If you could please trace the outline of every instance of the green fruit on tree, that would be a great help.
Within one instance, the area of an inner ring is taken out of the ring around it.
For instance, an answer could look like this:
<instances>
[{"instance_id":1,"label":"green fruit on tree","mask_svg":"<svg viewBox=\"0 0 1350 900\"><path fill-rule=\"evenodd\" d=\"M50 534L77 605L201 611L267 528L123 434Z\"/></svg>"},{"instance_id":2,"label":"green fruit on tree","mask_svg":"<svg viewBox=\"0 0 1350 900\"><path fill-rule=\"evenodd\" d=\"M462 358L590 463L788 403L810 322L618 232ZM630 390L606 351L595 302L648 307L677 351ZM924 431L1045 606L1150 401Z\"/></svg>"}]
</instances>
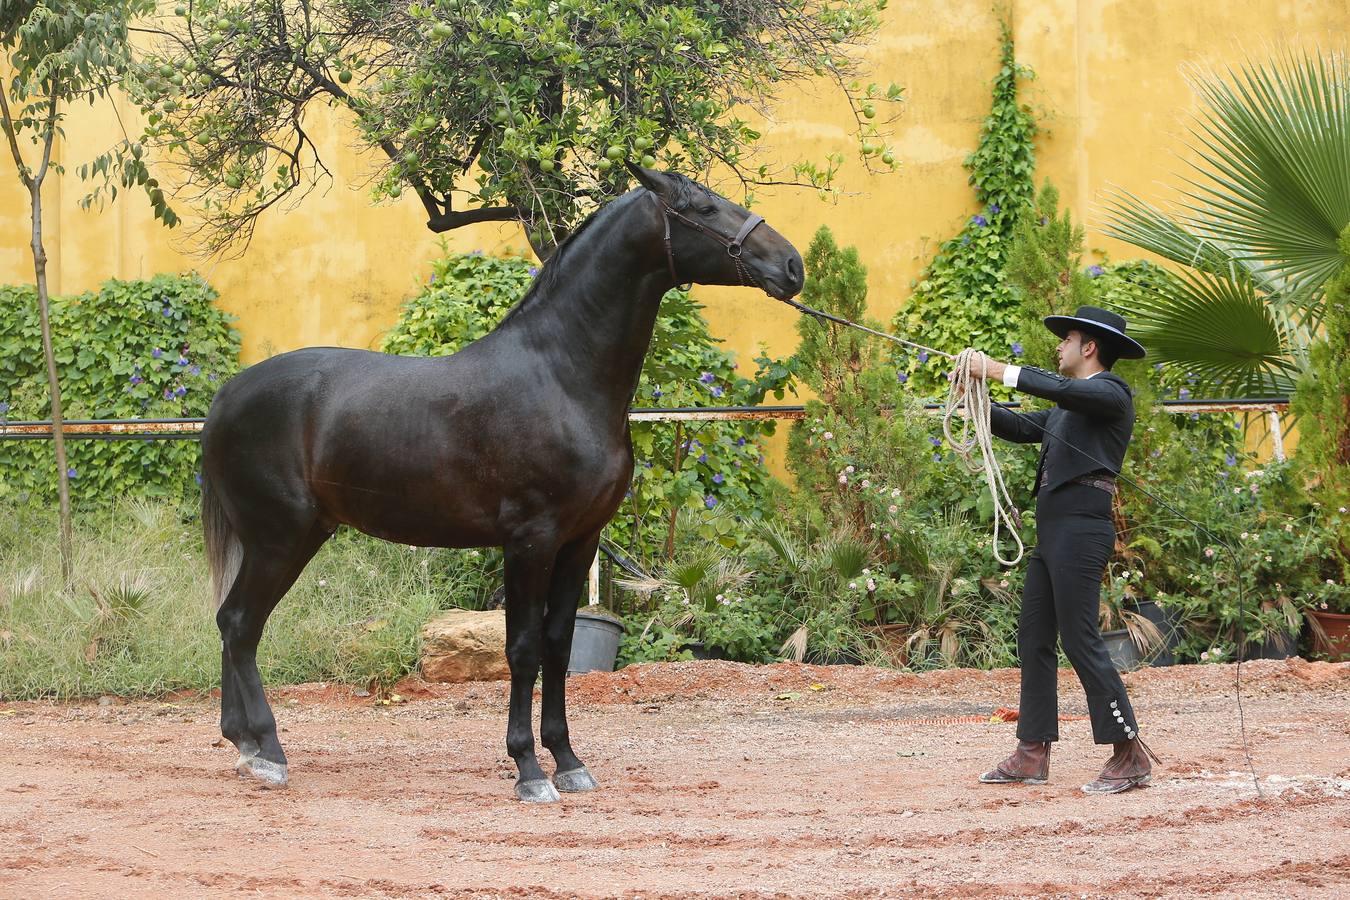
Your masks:
<instances>
[{"instance_id":1,"label":"green fruit on tree","mask_svg":"<svg viewBox=\"0 0 1350 900\"><path fill-rule=\"evenodd\" d=\"M511 139L515 138L518 133L514 127L508 127L503 130L503 137L506 139Z\"/></svg>"},{"instance_id":2,"label":"green fruit on tree","mask_svg":"<svg viewBox=\"0 0 1350 900\"><path fill-rule=\"evenodd\" d=\"M556 166L553 160L545 158L540 160L539 165L540 171L547 174L553 172Z\"/></svg>"},{"instance_id":3,"label":"green fruit on tree","mask_svg":"<svg viewBox=\"0 0 1350 900\"><path fill-rule=\"evenodd\" d=\"M869 156L877 152L877 148L872 142L864 142L862 145L862 150L863 154Z\"/></svg>"},{"instance_id":4,"label":"green fruit on tree","mask_svg":"<svg viewBox=\"0 0 1350 900\"><path fill-rule=\"evenodd\" d=\"M501 124L506 123L509 118L510 114L508 110L503 108L496 111L493 116L494 123Z\"/></svg>"},{"instance_id":5,"label":"green fruit on tree","mask_svg":"<svg viewBox=\"0 0 1350 900\"><path fill-rule=\"evenodd\" d=\"M882 162L888 165L894 165L895 161L894 154L888 150L882 154L881 158Z\"/></svg>"},{"instance_id":6,"label":"green fruit on tree","mask_svg":"<svg viewBox=\"0 0 1350 900\"><path fill-rule=\"evenodd\" d=\"M644 167L649 168L655 165L656 161L655 157L649 154L644 154L641 159L641 165Z\"/></svg>"},{"instance_id":7,"label":"green fruit on tree","mask_svg":"<svg viewBox=\"0 0 1350 900\"><path fill-rule=\"evenodd\" d=\"M602 173L612 168L613 164L608 158L601 158L597 163L597 167Z\"/></svg>"},{"instance_id":8,"label":"green fruit on tree","mask_svg":"<svg viewBox=\"0 0 1350 900\"><path fill-rule=\"evenodd\" d=\"M223 179L226 186L232 189L239 189L242 184L242 179L236 175L232 174Z\"/></svg>"},{"instance_id":9,"label":"green fruit on tree","mask_svg":"<svg viewBox=\"0 0 1350 900\"><path fill-rule=\"evenodd\" d=\"M393 199L398 199L401 195L402 190L400 185L396 184L389 188L388 195Z\"/></svg>"},{"instance_id":10,"label":"green fruit on tree","mask_svg":"<svg viewBox=\"0 0 1350 900\"><path fill-rule=\"evenodd\" d=\"M874 118L876 114L876 110L873 104L868 103L862 106L862 112L865 118L870 119Z\"/></svg>"},{"instance_id":11,"label":"green fruit on tree","mask_svg":"<svg viewBox=\"0 0 1350 900\"><path fill-rule=\"evenodd\" d=\"M626 155L623 147L619 145L612 145L607 148L605 155L609 161L619 161Z\"/></svg>"},{"instance_id":12,"label":"green fruit on tree","mask_svg":"<svg viewBox=\"0 0 1350 900\"><path fill-rule=\"evenodd\" d=\"M418 163L418 156L416 152L412 151L408 151L403 156L403 161L405 165L411 168L416 166Z\"/></svg>"},{"instance_id":13,"label":"green fruit on tree","mask_svg":"<svg viewBox=\"0 0 1350 900\"><path fill-rule=\"evenodd\" d=\"M514 123L518 126L522 126L526 124L527 119L524 113L518 111L514 116Z\"/></svg>"},{"instance_id":14,"label":"green fruit on tree","mask_svg":"<svg viewBox=\"0 0 1350 900\"><path fill-rule=\"evenodd\" d=\"M643 136L637 138L634 142L635 148L639 150L648 150L652 145L652 141L649 137Z\"/></svg>"},{"instance_id":15,"label":"green fruit on tree","mask_svg":"<svg viewBox=\"0 0 1350 900\"><path fill-rule=\"evenodd\" d=\"M180 17L185 17L187 14L187 8L183 5L180 4L175 7L175 14Z\"/></svg>"},{"instance_id":16,"label":"green fruit on tree","mask_svg":"<svg viewBox=\"0 0 1350 900\"><path fill-rule=\"evenodd\" d=\"M346 84L351 82L354 74L348 69L342 69L338 75L338 79L341 83Z\"/></svg>"}]
</instances>

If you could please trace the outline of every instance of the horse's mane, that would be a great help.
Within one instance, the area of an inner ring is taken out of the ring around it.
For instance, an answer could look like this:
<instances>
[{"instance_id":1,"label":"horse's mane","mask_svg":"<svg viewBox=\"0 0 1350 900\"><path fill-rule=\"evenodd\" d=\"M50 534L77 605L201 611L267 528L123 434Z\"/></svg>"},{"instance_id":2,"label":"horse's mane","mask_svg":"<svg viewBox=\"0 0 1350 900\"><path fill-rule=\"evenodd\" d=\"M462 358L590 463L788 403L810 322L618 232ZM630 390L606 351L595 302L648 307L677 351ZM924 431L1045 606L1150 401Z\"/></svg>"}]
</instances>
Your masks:
<instances>
[{"instance_id":1,"label":"horse's mane","mask_svg":"<svg viewBox=\"0 0 1350 900\"><path fill-rule=\"evenodd\" d=\"M562 277L563 260L573 245L594 223L619 204L615 201L604 205L593 212L558 246L553 254L544 264L525 295L508 312L499 323L498 327L507 323L526 307L533 304L537 297L546 295L556 288ZM667 172L665 176L673 185L667 201L672 209L684 210L698 197L707 198L717 196L703 185L679 173Z\"/></svg>"}]
</instances>

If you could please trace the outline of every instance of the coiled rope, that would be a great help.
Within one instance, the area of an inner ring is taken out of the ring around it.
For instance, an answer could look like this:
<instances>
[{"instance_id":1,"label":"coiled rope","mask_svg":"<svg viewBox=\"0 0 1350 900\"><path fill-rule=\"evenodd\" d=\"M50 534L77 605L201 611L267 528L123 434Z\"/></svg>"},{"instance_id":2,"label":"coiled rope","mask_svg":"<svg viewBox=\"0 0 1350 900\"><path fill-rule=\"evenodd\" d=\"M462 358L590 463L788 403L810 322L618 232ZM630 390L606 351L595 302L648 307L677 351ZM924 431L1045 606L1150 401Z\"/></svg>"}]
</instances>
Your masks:
<instances>
[{"instance_id":1,"label":"coiled rope","mask_svg":"<svg viewBox=\"0 0 1350 900\"><path fill-rule=\"evenodd\" d=\"M1024 557L1025 549L1020 534L1021 518L1008 492L999 463L993 448L992 407L988 382L988 358L982 354L980 377L973 377L972 366L977 351L967 348L957 355L943 415L943 432L946 440L970 473L983 473L993 501L993 554L996 560L1005 567L1015 566ZM1016 544L1016 555L1010 559L1003 557L1000 547L1001 532L1006 528ZM960 418L959 434L953 435L953 420Z\"/></svg>"}]
</instances>

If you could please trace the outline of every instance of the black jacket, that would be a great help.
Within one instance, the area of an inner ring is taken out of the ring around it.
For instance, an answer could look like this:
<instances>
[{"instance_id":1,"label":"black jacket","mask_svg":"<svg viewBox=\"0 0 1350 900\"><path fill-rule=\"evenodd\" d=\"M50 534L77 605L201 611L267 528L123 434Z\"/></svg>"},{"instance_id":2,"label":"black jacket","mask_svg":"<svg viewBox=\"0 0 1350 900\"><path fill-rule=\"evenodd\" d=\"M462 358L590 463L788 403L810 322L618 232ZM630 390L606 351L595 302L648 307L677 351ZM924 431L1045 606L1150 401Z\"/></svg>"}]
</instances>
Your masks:
<instances>
[{"instance_id":1,"label":"black jacket","mask_svg":"<svg viewBox=\"0 0 1350 900\"><path fill-rule=\"evenodd\" d=\"M1108 370L1087 379L1068 378L1032 367L1023 367L1018 375L1017 390L1056 402L1057 407L1024 414L993 405L991 424L995 436L1017 443L1043 443L1033 493L1039 492L1043 478L1048 490L1053 490L1081 475L1103 471L1119 475L1132 433L1135 417L1132 391L1126 381Z\"/></svg>"}]
</instances>

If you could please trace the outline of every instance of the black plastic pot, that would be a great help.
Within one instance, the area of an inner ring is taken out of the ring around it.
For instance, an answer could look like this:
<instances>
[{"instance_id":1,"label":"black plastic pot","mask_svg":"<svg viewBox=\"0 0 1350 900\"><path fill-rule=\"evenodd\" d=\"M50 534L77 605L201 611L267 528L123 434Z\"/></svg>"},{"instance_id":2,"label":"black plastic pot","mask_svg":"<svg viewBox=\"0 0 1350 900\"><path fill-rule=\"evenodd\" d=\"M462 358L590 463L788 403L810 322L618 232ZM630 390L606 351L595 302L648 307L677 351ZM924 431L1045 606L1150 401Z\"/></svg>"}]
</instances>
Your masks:
<instances>
[{"instance_id":1,"label":"black plastic pot","mask_svg":"<svg viewBox=\"0 0 1350 900\"><path fill-rule=\"evenodd\" d=\"M1297 635L1293 633L1277 633L1270 633L1260 642L1250 641L1246 644L1242 657L1244 661L1256 659L1267 659L1278 660L1287 659L1297 655Z\"/></svg>"},{"instance_id":2,"label":"black plastic pot","mask_svg":"<svg viewBox=\"0 0 1350 900\"><path fill-rule=\"evenodd\" d=\"M622 623L611 615L589 611L583 608L577 612L567 674L579 674L592 671L613 671L621 636L624 630Z\"/></svg>"},{"instance_id":3,"label":"black plastic pot","mask_svg":"<svg viewBox=\"0 0 1350 900\"><path fill-rule=\"evenodd\" d=\"M1132 671L1140 667L1144 662L1127 629L1120 629L1112 631L1102 632L1102 636L1113 664L1118 672Z\"/></svg>"},{"instance_id":4,"label":"black plastic pot","mask_svg":"<svg viewBox=\"0 0 1350 900\"><path fill-rule=\"evenodd\" d=\"M1152 623L1163 636L1163 642L1161 646L1151 651L1144 661L1146 665L1158 667L1176 665L1175 651L1179 647L1181 639L1180 623L1174 611L1160 606L1153 600L1143 600L1135 604L1131 604L1131 608Z\"/></svg>"}]
</instances>

